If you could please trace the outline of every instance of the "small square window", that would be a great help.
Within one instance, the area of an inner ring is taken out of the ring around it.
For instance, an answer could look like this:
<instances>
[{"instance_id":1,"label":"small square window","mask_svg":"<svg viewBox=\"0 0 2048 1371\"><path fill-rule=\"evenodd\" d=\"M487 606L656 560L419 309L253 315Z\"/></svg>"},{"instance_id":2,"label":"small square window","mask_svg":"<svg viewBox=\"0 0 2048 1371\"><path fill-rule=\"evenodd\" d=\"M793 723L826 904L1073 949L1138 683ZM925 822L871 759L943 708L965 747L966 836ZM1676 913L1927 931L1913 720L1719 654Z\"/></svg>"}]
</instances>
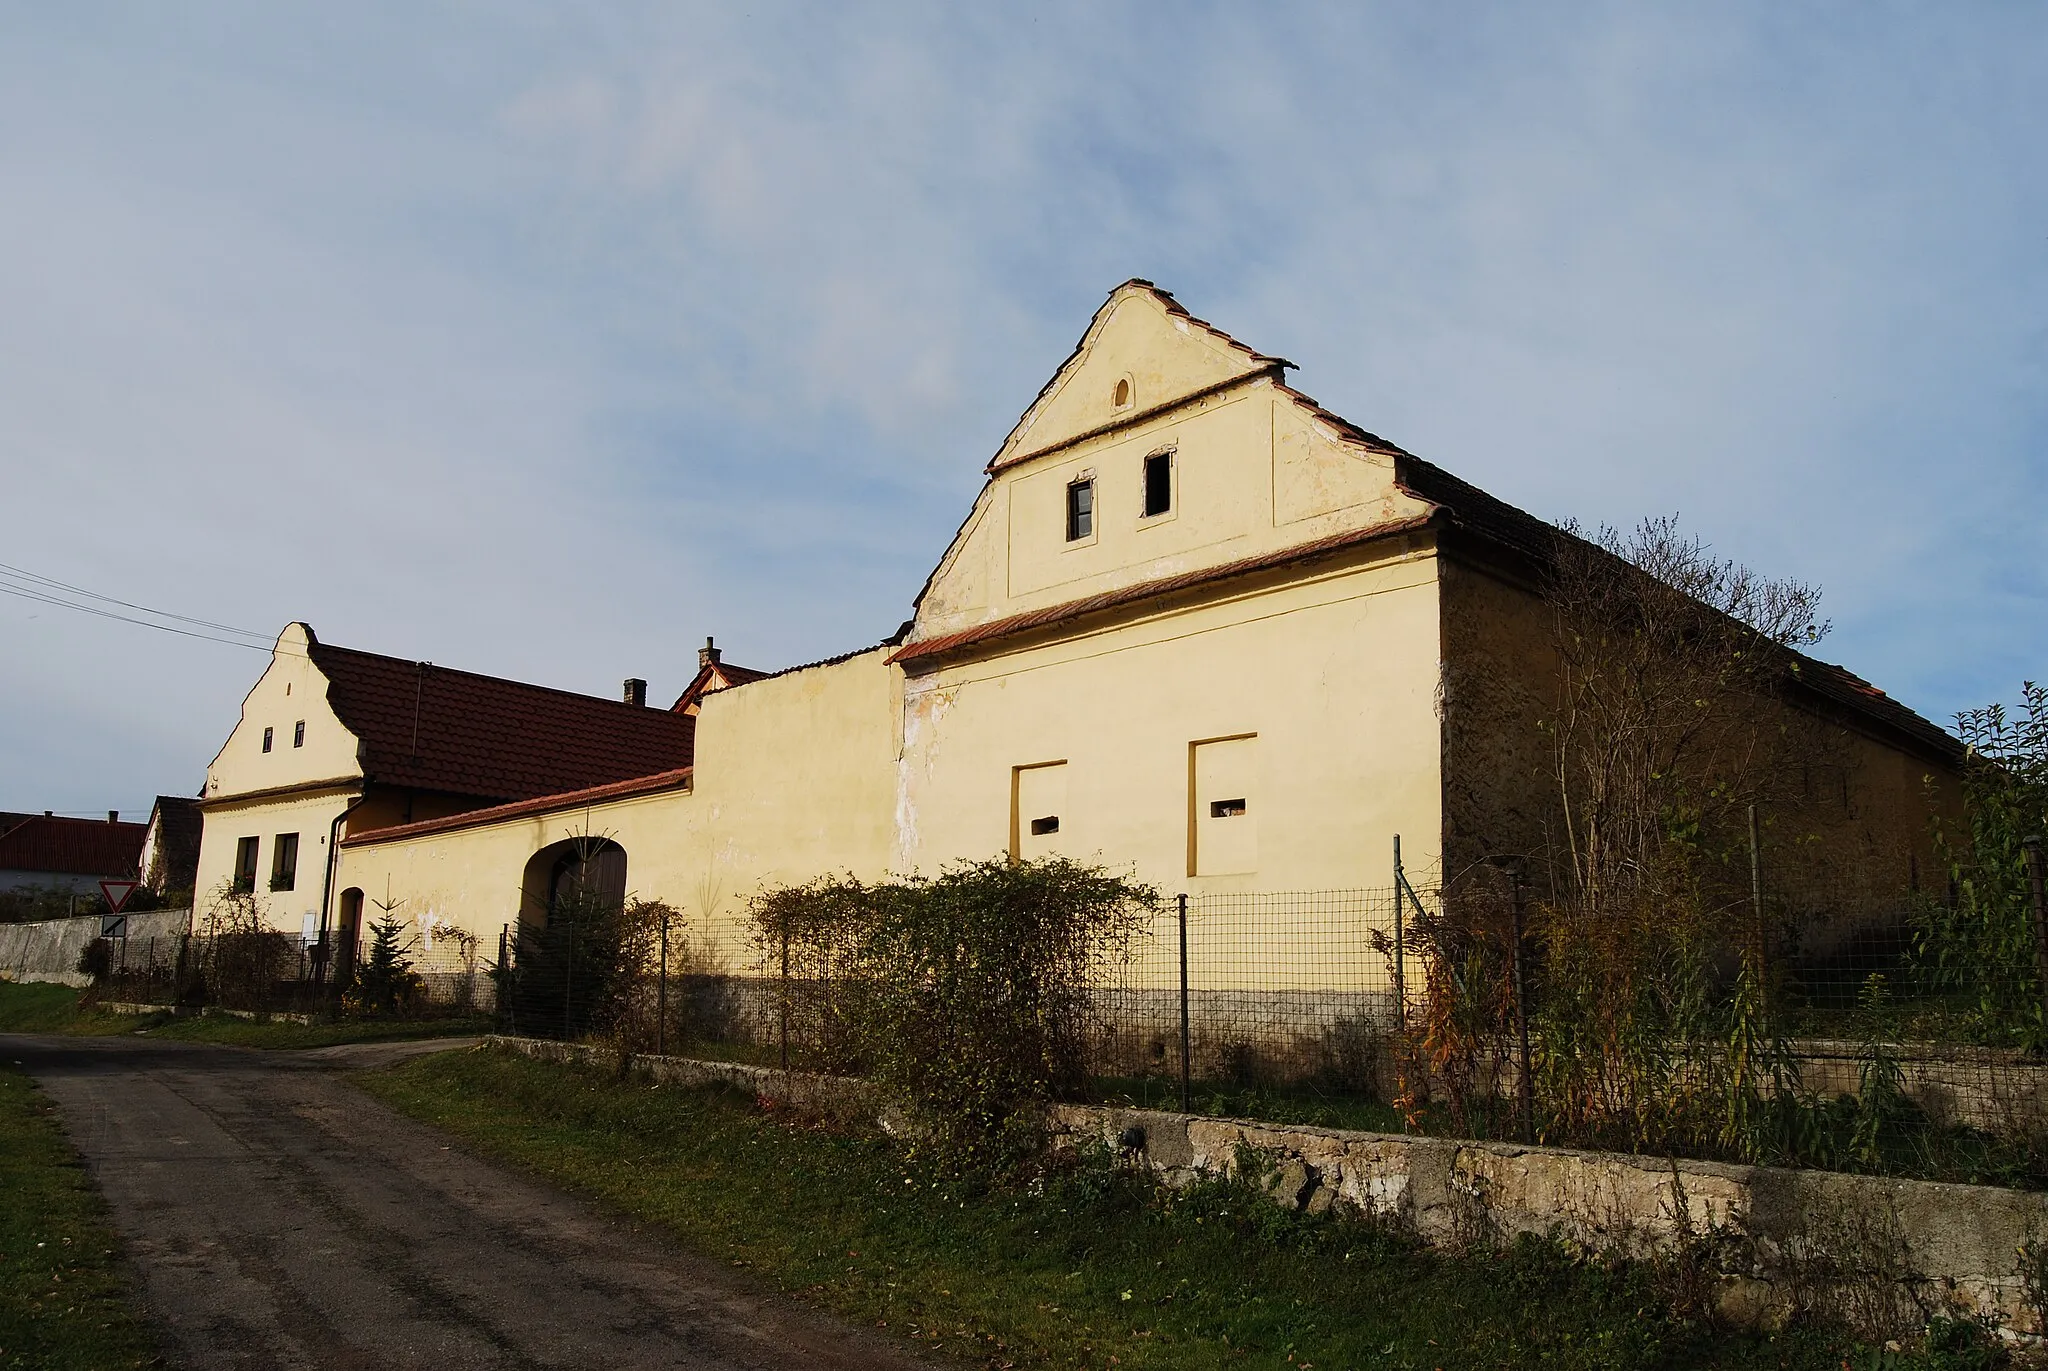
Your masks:
<instances>
[{"instance_id":1,"label":"small square window","mask_svg":"<svg viewBox=\"0 0 2048 1371\"><path fill-rule=\"evenodd\" d=\"M303 748L305 733L305 721L299 721L295 723L294 730L293 744L294 748Z\"/></svg>"},{"instance_id":2,"label":"small square window","mask_svg":"<svg viewBox=\"0 0 2048 1371\"><path fill-rule=\"evenodd\" d=\"M1173 454L1168 451L1147 455L1144 465L1144 517L1155 517L1169 512L1172 508L1173 484Z\"/></svg>"},{"instance_id":3,"label":"small square window","mask_svg":"<svg viewBox=\"0 0 2048 1371\"><path fill-rule=\"evenodd\" d=\"M1067 526L1066 537L1069 542L1085 539L1092 535L1094 507L1092 480L1081 480L1070 483L1067 488Z\"/></svg>"},{"instance_id":4,"label":"small square window","mask_svg":"<svg viewBox=\"0 0 2048 1371\"><path fill-rule=\"evenodd\" d=\"M266 726L263 731L261 747L262 752L267 753L273 751L274 728Z\"/></svg>"},{"instance_id":5,"label":"small square window","mask_svg":"<svg viewBox=\"0 0 2048 1371\"><path fill-rule=\"evenodd\" d=\"M1247 813L1247 801L1243 798L1212 801L1210 808L1211 818L1222 818L1241 817Z\"/></svg>"},{"instance_id":6,"label":"small square window","mask_svg":"<svg viewBox=\"0 0 2048 1371\"><path fill-rule=\"evenodd\" d=\"M1059 819L1057 815L1035 818L1030 821L1030 833L1035 836L1043 836L1057 833L1059 829Z\"/></svg>"}]
</instances>

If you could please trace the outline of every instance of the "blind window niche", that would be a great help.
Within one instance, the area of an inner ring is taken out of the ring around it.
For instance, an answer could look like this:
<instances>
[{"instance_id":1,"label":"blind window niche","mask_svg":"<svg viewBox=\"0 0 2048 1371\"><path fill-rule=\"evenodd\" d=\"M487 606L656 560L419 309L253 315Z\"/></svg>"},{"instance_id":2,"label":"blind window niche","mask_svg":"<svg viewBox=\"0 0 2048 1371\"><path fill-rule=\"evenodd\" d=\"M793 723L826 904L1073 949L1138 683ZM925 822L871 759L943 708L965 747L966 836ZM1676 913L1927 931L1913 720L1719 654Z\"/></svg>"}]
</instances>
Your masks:
<instances>
[{"instance_id":1,"label":"blind window niche","mask_svg":"<svg viewBox=\"0 0 2048 1371\"><path fill-rule=\"evenodd\" d=\"M1213 876L1250 873L1258 870L1259 762L1257 735L1249 734L1190 743L1190 797L1188 867L1189 876Z\"/></svg>"},{"instance_id":2,"label":"blind window niche","mask_svg":"<svg viewBox=\"0 0 2048 1371\"><path fill-rule=\"evenodd\" d=\"M1014 860L1029 860L1068 851L1065 840L1072 828L1072 817L1068 812L1068 768L1065 760L1012 767L1011 855Z\"/></svg>"}]
</instances>

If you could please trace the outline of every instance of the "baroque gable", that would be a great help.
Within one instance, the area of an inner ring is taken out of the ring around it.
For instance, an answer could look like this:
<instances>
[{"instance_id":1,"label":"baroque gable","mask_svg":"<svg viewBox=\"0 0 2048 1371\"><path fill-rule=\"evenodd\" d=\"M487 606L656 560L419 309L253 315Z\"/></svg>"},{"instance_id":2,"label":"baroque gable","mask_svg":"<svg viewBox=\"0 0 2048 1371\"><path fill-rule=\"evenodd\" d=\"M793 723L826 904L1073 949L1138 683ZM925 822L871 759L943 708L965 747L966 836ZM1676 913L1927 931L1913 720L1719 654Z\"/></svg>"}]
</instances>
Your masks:
<instances>
[{"instance_id":1,"label":"baroque gable","mask_svg":"<svg viewBox=\"0 0 2048 1371\"><path fill-rule=\"evenodd\" d=\"M1136 280L1113 290L1076 347L988 465L989 480L919 599L908 647L1002 621L1164 583L1325 543L1334 536L1422 518L1432 507L1399 486L1394 463L1400 451L1330 415L1284 383L1285 361L1255 351L1184 311L1165 291Z\"/></svg>"}]
</instances>

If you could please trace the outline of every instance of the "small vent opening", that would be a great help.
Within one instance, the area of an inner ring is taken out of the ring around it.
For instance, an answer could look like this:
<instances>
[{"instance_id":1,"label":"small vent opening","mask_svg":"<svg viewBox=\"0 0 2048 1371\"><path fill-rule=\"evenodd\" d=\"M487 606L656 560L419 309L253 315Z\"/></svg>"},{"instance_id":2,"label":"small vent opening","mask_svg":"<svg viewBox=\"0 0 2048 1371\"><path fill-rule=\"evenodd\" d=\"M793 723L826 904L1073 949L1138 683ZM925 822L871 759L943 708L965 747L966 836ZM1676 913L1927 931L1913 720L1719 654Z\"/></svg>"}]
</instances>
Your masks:
<instances>
[{"instance_id":1,"label":"small vent opening","mask_svg":"<svg viewBox=\"0 0 2048 1371\"><path fill-rule=\"evenodd\" d=\"M1243 797L1213 801L1210 806L1210 814L1212 818L1225 818L1242 816L1247 813L1247 801Z\"/></svg>"},{"instance_id":2,"label":"small vent opening","mask_svg":"<svg viewBox=\"0 0 2048 1371\"><path fill-rule=\"evenodd\" d=\"M1030 823L1030 831L1033 836L1043 836L1059 832L1060 821L1058 816L1045 816L1032 819Z\"/></svg>"}]
</instances>

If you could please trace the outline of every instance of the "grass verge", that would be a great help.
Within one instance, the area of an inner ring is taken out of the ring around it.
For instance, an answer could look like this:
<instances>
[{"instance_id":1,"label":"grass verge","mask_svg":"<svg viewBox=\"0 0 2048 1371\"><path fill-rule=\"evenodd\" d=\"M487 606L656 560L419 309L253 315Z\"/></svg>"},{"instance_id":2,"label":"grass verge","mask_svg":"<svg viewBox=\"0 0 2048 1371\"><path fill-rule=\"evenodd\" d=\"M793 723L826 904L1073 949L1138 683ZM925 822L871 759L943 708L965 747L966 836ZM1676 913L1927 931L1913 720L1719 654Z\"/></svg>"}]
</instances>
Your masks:
<instances>
[{"instance_id":1,"label":"grass verge","mask_svg":"<svg viewBox=\"0 0 2048 1371\"><path fill-rule=\"evenodd\" d=\"M1834 1368L1875 1364L1864 1352L1820 1330L1769 1337L1725 1334L1669 1316L1648 1271L1575 1260L1548 1244L1528 1243L1492 1256L1446 1257L1360 1223L1286 1213L1244 1187L1209 1184L1175 1195L1103 1164L1053 1176L1034 1193L989 1190L927 1173L882 1139L844 1136L776 1116L738 1092L676 1089L483 1050L439 1055L357 1078L370 1093L488 1153L672 1232L684 1243L844 1315L956 1359L992 1367L1281 1368L1646 1367ZM1884 1366L1959 1365L1890 1354Z\"/></svg>"},{"instance_id":2,"label":"grass verge","mask_svg":"<svg viewBox=\"0 0 2048 1371\"><path fill-rule=\"evenodd\" d=\"M38 1368L47 1371L97 1371L160 1364L147 1325L126 1305L113 1234L105 1221L102 1203L60 1130L54 1111L21 1072L0 1068L0 1368Z\"/></svg>"},{"instance_id":3,"label":"grass verge","mask_svg":"<svg viewBox=\"0 0 2048 1371\"><path fill-rule=\"evenodd\" d=\"M493 1031L489 1017L379 1020L346 1020L306 1025L288 1021L259 1022L226 1016L176 1018L169 1013L135 1016L114 1014L82 1002L81 992L57 984L0 982L0 1033L70 1034L92 1036L126 1034L190 1042L277 1049L309 1048L357 1042L475 1035Z\"/></svg>"}]
</instances>

